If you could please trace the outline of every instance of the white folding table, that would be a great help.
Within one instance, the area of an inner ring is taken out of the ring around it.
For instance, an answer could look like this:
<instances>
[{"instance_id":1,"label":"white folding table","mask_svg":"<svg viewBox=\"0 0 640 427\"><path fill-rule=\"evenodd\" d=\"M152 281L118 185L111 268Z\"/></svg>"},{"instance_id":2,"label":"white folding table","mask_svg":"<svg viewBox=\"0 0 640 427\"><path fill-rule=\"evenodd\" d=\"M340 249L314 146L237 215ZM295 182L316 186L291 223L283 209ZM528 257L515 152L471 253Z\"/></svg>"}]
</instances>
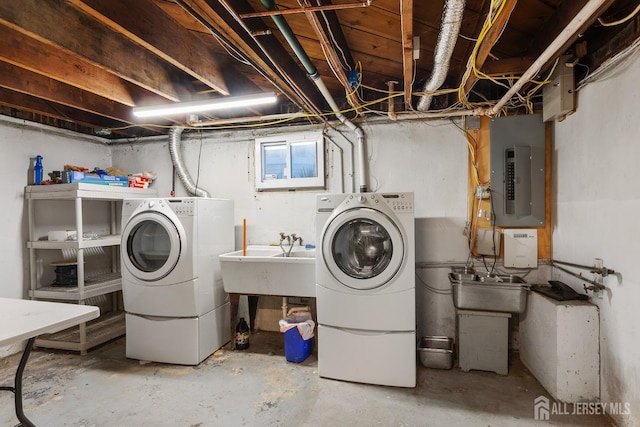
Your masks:
<instances>
[{"instance_id":1,"label":"white folding table","mask_svg":"<svg viewBox=\"0 0 640 427\"><path fill-rule=\"evenodd\" d=\"M14 386L0 386L0 390L10 391L14 393L15 399L15 409L16 415L22 426L33 427L34 425L24 414L22 404L22 376L35 339L38 335L56 332L99 317L99 307L52 302L4 298L0 298L0 347L28 340L15 375Z\"/></svg>"}]
</instances>

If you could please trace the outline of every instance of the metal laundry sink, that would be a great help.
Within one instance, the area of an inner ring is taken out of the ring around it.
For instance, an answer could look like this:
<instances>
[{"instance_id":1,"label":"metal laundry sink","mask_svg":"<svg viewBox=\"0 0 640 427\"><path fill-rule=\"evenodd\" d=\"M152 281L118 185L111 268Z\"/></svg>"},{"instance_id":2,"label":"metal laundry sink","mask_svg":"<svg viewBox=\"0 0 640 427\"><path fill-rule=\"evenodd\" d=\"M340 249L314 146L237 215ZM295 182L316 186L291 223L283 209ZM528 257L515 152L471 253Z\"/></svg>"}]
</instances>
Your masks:
<instances>
[{"instance_id":1,"label":"metal laundry sink","mask_svg":"<svg viewBox=\"0 0 640 427\"><path fill-rule=\"evenodd\" d=\"M315 297L315 249L295 248L285 257L280 247L255 245L247 247L245 256L241 250L228 253L219 256L223 279L223 285L226 292L253 295L297 296L302 297Z\"/></svg>"},{"instance_id":2,"label":"metal laundry sink","mask_svg":"<svg viewBox=\"0 0 640 427\"><path fill-rule=\"evenodd\" d=\"M496 275L478 274L468 269L462 272L458 269L452 271L448 276L452 286L453 305L458 309L465 310L475 310L497 312L521 313L525 312L528 286L522 277L514 275Z\"/></svg>"}]
</instances>

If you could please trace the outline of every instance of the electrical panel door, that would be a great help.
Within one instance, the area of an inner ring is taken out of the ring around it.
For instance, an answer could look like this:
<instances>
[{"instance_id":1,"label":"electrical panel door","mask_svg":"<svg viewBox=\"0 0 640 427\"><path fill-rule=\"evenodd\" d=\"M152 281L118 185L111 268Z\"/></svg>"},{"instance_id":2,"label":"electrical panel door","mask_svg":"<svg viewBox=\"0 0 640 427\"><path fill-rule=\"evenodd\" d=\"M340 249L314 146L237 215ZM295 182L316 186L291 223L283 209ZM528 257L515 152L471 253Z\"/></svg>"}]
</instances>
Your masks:
<instances>
[{"instance_id":1,"label":"electrical panel door","mask_svg":"<svg viewBox=\"0 0 640 427\"><path fill-rule=\"evenodd\" d=\"M490 134L491 195L494 213L494 224L498 226L525 227L539 227L545 225L545 129L541 114L492 118L491 123Z\"/></svg>"}]
</instances>

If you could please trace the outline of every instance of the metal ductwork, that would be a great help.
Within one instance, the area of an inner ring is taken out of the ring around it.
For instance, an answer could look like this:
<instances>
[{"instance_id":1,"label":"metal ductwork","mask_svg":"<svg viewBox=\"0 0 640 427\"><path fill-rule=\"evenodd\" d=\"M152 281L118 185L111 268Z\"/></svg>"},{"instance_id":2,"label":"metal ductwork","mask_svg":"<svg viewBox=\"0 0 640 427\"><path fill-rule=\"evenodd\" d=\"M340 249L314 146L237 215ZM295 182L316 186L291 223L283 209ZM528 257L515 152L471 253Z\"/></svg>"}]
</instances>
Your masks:
<instances>
[{"instance_id":1,"label":"metal ductwork","mask_svg":"<svg viewBox=\"0 0 640 427\"><path fill-rule=\"evenodd\" d=\"M181 135L185 127L175 127L170 130L169 135L170 139L169 146L170 155L176 172L188 193L197 197L211 197L209 193L203 189L197 188L186 168L182 159L181 148Z\"/></svg>"},{"instance_id":2,"label":"metal ductwork","mask_svg":"<svg viewBox=\"0 0 640 427\"><path fill-rule=\"evenodd\" d=\"M335 101L329 92L320 75L308 56L298 41L293 32L283 17L279 15L271 15L272 19L287 41L306 70L308 75L316 85L319 90L340 122L346 126L355 133L357 139L359 152L358 163L358 168L360 176L360 192L367 192L365 169L364 138L364 132L344 116L341 112ZM265 9L272 11L278 9L273 0L260 0Z\"/></svg>"},{"instance_id":3,"label":"metal ductwork","mask_svg":"<svg viewBox=\"0 0 640 427\"><path fill-rule=\"evenodd\" d=\"M434 54L434 63L431 77L426 83L423 90L425 92L432 92L440 88L446 79L449 68L450 60L458 37L463 15L465 4L465 0L447 0L443 9L441 28L438 38ZM427 111L431 103L433 95L424 95L419 100L417 107L417 111Z\"/></svg>"}]
</instances>

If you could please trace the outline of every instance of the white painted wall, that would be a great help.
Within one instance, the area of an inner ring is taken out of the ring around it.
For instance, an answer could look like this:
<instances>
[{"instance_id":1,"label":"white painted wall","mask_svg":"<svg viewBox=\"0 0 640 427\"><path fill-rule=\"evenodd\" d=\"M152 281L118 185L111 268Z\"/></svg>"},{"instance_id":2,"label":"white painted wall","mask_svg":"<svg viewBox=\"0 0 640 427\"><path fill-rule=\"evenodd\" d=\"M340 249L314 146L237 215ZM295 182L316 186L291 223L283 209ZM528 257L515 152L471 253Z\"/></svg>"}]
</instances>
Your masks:
<instances>
[{"instance_id":1,"label":"white painted wall","mask_svg":"<svg viewBox=\"0 0 640 427\"><path fill-rule=\"evenodd\" d=\"M640 112L640 86L637 79L640 74L640 60L637 56L625 69L610 79L588 85L577 94L577 112L555 125L552 162L553 188L553 259L589 265L593 264L594 258L603 258L605 266L613 269L618 273L605 279L606 291L602 299L592 299L600 308L601 399L605 402L629 402L632 414L614 417L620 425L640 426L640 309L640 271L637 266L640 253L640 229L637 224L640 211ZM580 289L583 283L565 275L562 280Z\"/></svg>"},{"instance_id":2,"label":"white painted wall","mask_svg":"<svg viewBox=\"0 0 640 427\"><path fill-rule=\"evenodd\" d=\"M465 262L467 255L466 239L462 233L466 217L467 147L464 137L454 125L445 121L402 121L389 124L371 121L361 126L365 134L369 192L411 191L415 193L417 262ZM263 244L278 243L279 232L295 233L303 237L305 243L316 243L315 202L317 194L325 192L349 192L360 187L360 177L353 177L351 148L356 142L355 136L341 127L327 132L327 160L328 188L324 190L280 191L256 192L254 184L254 141L256 137L309 129L297 127L289 129L204 132L184 132L182 142L183 156L187 169L194 180L199 176L199 185L214 197L230 198L235 201L236 246L240 249L242 219L247 218L248 244ZM419 334L424 330L430 335L447 335L453 338L455 331L455 313L450 295L430 292L424 283L433 288L451 289L447 276L448 268L431 268L418 271L418 320ZM168 138L144 142L123 143L113 148L113 164L130 173L150 169L159 176L154 186L160 194L170 195L172 170L168 148ZM186 193L179 179L176 184L176 195L185 197Z\"/></svg>"},{"instance_id":3,"label":"white painted wall","mask_svg":"<svg viewBox=\"0 0 640 427\"><path fill-rule=\"evenodd\" d=\"M37 126L7 117L0 117L0 150L3 154L3 176L0 194L3 205L3 219L0 223L0 238L3 244L3 255L0 259L0 269L3 273L2 287L0 285L0 297L21 298L26 297L28 286L28 252L26 248L28 229L24 188L30 181L31 159L38 155L43 155L43 179L48 179L48 172L63 169L65 164L85 166L90 168L111 166L111 149L97 138L84 137L74 133L57 130L44 126Z\"/></svg>"},{"instance_id":4,"label":"white painted wall","mask_svg":"<svg viewBox=\"0 0 640 427\"><path fill-rule=\"evenodd\" d=\"M62 170L65 164L83 165L90 168L97 167L107 167L111 165L111 148L99 142L99 138L90 138L44 126L37 126L18 120L2 116L0 120L0 152L2 152L2 185L0 185L0 199L3 205L3 214L0 223L0 240L3 246L0 261L0 271L2 271L2 283L0 287L0 297L19 298L26 297L29 284L28 251L26 247L28 229L24 188L30 181L31 159L38 155L43 155L44 178L48 179L47 173L53 170ZM0 357L18 350L17 346L0 348Z\"/></svg>"}]
</instances>

